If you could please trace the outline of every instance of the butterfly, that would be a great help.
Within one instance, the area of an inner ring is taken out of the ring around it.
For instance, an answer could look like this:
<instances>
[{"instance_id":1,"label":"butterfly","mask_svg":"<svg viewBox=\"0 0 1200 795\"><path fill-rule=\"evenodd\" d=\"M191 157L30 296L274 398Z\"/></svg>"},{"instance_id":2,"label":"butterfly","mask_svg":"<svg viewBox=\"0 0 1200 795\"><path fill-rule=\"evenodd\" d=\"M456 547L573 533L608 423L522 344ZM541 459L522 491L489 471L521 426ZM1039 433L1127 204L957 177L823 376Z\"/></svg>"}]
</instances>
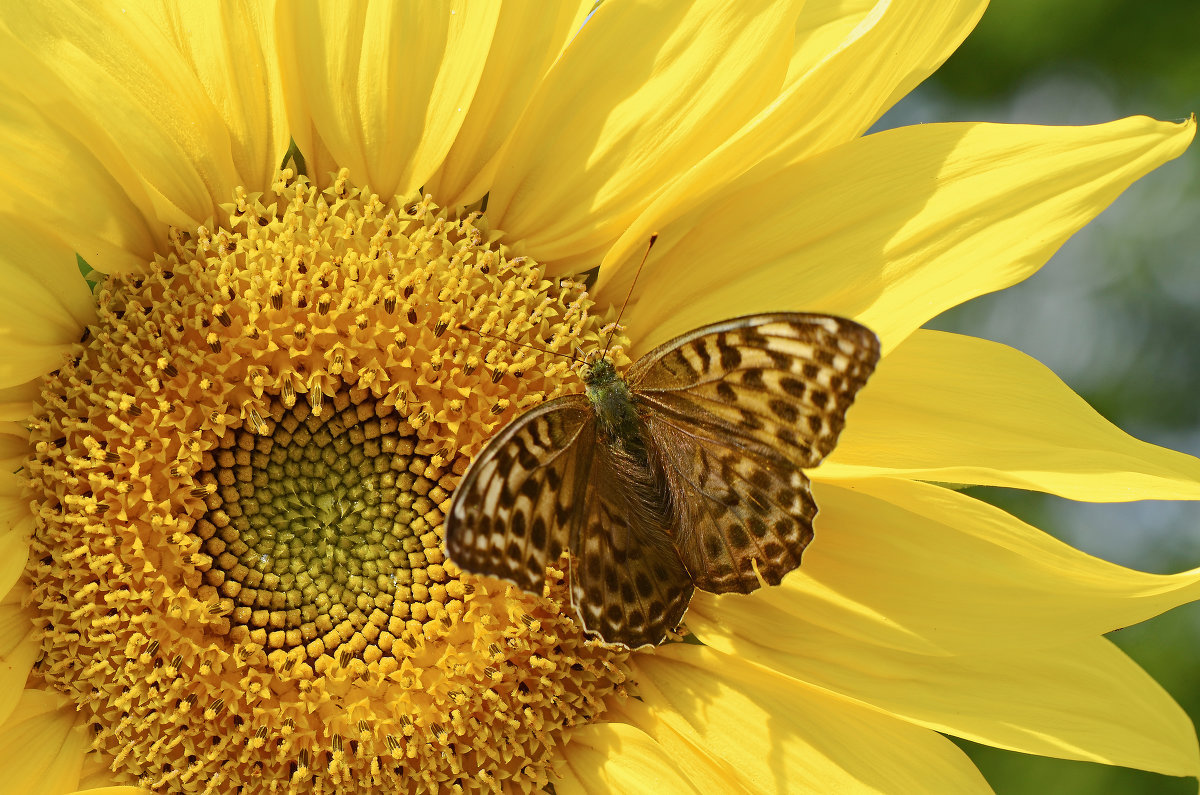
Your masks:
<instances>
[{"instance_id":1,"label":"butterfly","mask_svg":"<svg viewBox=\"0 0 1200 795\"><path fill-rule=\"evenodd\" d=\"M569 589L577 623L609 645L634 649L659 644L681 623L695 588L714 593L748 593L765 584L774 585L800 564L801 554L812 538L816 507L805 472L833 451L849 408L879 360L879 342L874 332L851 320L819 314L775 313L744 316L704 326L663 344L634 363L623 378L604 354L583 368L584 393L554 398L521 414L493 437L473 460L454 493L444 529L448 555L462 570L503 579L530 593L542 595L546 567L569 551Z\"/></svg>"}]
</instances>

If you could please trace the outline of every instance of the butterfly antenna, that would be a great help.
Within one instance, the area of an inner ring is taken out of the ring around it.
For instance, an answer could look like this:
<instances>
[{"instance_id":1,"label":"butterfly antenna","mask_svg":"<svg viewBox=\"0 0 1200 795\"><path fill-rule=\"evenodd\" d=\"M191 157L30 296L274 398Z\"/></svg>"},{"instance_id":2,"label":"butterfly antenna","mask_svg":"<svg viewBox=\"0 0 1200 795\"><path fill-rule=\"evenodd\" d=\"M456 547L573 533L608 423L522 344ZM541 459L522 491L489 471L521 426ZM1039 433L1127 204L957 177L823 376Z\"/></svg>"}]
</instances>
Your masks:
<instances>
[{"instance_id":1,"label":"butterfly antenna","mask_svg":"<svg viewBox=\"0 0 1200 795\"><path fill-rule=\"evenodd\" d=\"M635 273L628 292L619 312L617 318L614 322L604 350L601 358L606 356L611 345L611 343L631 296L635 285L646 262L651 249L657 240L658 234L656 233L651 235L641 261Z\"/></svg>"},{"instance_id":2,"label":"butterfly antenna","mask_svg":"<svg viewBox=\"0 0 1200 795\"><path fill-rule=\"evenodd\" d=\"M564 357L578 363L580 360L574 355L551 350L533 345L512 340L505 337L480 331L464 324L459 324L458 329L468 331L482 337L487 337L506 342L512 345L531 349L542 353Z\"/></svg>"}]
</instances>

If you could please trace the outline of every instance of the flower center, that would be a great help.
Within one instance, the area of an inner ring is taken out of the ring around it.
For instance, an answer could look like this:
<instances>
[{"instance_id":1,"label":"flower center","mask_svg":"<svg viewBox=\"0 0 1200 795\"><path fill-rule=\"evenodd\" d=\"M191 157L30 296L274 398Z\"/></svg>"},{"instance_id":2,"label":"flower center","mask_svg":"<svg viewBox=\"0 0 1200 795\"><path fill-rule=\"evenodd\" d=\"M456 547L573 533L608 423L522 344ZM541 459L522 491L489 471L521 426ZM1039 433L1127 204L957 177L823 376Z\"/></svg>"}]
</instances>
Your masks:
<instances>
[{"instance_id":1,"label":"flower center","mask_svg":"<svg viewBox=\"0 0 1200 795\"><path fill-rule=\"evenodd\" d=\"M196 589L200 599L217 598L221 613L229 616L231 638L273 650L303 650L292 658L316 663L324 654L344 664L355 656L371 662L403 650L392 648L400 636L423 634L423 625L452 609L461 616L463 589L458 577L447 573L438 533L438 505L453 488L453 479L415 450L417 438L394 407L361 390L340 390L318 415L305 401L286 407L281 399L272 400L269 414L224 435L204 460L200 483L212 491L205 499L208 511L193 527L212 563L200 566L206 585ZM446 589L458 594L457 605Z\"/></svg>"},{"instance_id":2,"label":"flower center","mask_svg":"<svg viewBox=\"0 0 1200 795\"><path fill-rule=\"evenodd\" d=\"M545 594L531 597L497 581L460 572L443 557L441 524L456 482L487 438L517 413L578 385L566 361L523 346L566 352L599 345L599 322L581 285L548 281L537 264L503 248L480 214L439 209L427 197L386 203L349 185L344 173L324 192L301 180L277 182L270 197L237 193L224 227L171 233L168 251L139 274L110 278L97 287L98 320L65 364L44 380L40 410L30 423L34 453L24 471L37 520L25 582L43 639L35 679L70 696L92 729L92 748L118 780L162 791L429 791L453 788L532 789L545 787L564 728L595 718L625 678L625 656L584 638L571 620L562 572L550 569Z\"/></svg>"}]
</instances>

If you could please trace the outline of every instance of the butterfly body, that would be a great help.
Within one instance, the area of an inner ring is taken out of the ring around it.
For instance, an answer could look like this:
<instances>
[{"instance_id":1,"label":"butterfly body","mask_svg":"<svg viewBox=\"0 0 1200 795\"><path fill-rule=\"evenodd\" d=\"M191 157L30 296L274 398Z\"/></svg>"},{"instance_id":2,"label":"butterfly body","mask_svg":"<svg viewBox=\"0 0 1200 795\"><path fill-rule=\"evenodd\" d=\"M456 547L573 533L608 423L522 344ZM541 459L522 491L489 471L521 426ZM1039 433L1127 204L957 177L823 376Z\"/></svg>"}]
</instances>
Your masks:
<instances>
[{"instance_id":1,"label":"butterfly body","mask_svg":"<svg viewBox=\"0 0 1200 795\"><path fill-rule=\"evenodd\" d=\"M642 439L642 427L637 413L633 395L628 385L617 373L614 364L608 358L601 358L588 366L584 376L585 394L595 410L597 421L597 432L611 444L618 445L630 452L637 450L644 455L645 449Z\"/></svg>"},{"instance_id":2,"label":"butterfly body","mask_svg":"<svg viewBox=\"0 0 1200 795\"><path fill-rule=\"evenodd\" d=\"M473 461L456 490L446 524L446 545L451 559L464 570L499 577L540 595L547 566L569 552L571 605L584 629L609 643L633 648L660 643L681 621L696 587L716 593L746 592L777 583L797 565L811 537L816 508L803 469L816 466L833 448L848 409L879 357L876 335L853 321L822 315L775 313L737 318L697 329L663 345L638 360L622 378L608 358L597 359L584 372L584 394L559 397L523 413L495 436Z\"/></svg>"}]
</instances>

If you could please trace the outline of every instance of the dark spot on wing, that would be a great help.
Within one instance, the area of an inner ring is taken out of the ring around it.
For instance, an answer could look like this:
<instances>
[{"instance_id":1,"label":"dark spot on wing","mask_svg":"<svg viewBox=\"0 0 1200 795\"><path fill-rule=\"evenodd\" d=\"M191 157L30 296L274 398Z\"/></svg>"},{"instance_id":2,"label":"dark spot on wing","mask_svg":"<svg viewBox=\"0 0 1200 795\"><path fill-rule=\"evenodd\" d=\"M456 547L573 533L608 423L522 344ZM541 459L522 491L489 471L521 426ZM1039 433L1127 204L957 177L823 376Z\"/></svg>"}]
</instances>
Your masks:
<instances>
[{"instance_id":1,"label":"dark spot on wing","mask_svg":"<svg viewBox=\"0 0 1200 795\"><path fill-rule=\"evenodd\" d=\"M604 578L606 587L609 591L614 593L619 590L620 582L618 578L616 568L612 566L608 566L605 570Z\"/></svg>"},{"instance_id":2,"label":"dark spot on wing","mask_svg":"<svg viewBox=\"0 0 1200 795\"><path fill-rule=\"evenodd\" d=\"M781 419L790 423L795 422L799 416L799 411L791 402L776 398L769 401L769 406L774 413Z\"/></svg>"},{"instance_id":3,"label":"dark spot on wing","mask_svg":"<svg viewBox=\"0 0 1200 795\"><path fill-rule=\"evenodd\" d=\"M520 489L520 494L528 498L536 504L542 491L541 485L536 478L528 478L522 482Z\"/></svg>"},{"instance_id":4,"label":"dark spot on wing","mask_svg":"<svg viewBox=\"0 0 1200 795\"><path fill-rule=\"evenodd\" d=\"M745 530L739 526L735 525L730 527L727 534L730 542L734 548L740 552L744 551L748 546L750 542Z\"/></svg>"},{"instance_id":5,"label":"dark spot on wing","mask_svg":"<svg viewBox=\"0 0 1200 795\"><path fill-rule=\"evenodd\" d=\"M779 384L781 390L786 394L790 396L799 398L804 396L806 389L805 383L797 379L785 376L780 379Z\"/></svg>"},{"instance_id":6,"label":"dark spot on wing","mask_svg":"<svg viewBox=\"0 0 1200 795\"><path fill-rule=\"evenodd\" d=\"M736 347L728 345L723 336L717 339L718 350L720 357L720 363L723 370L728 371L736 369L741 364L742 358L740 351Z\"/></svg>"},{"instance_id":7,"label":"dark spot on wing","mask_svg":"<svg viewBox=\"0 0 1200 795\"><path fill-rule=\"evenodd\" d=\"M538 548L542 548L546 542L546 527L544 519L540 516L535 516L530 531L530 539L533 545Z\"/></svg>"},{"instance_id":8,"label":"dark spot on wing","mask_svg":"<svg viewBox=\"0 0 1200 795\"><path fill-rule=\"evenodd\" d=\"M787 354L780 351L768 349L766 352L771 359L773 365L776 370L781 370L788 371L791 367L792 361L792 357Z\"/></svg>"},{"instance_id":9,"label":"dark spot on wing","mask_svg":"<svg viewBox=\"0 0 1200 795\"><path fill-rule=\"evenodd\" d=\"M747 525L753 535L757 538L763 538L767 533L767 525L762 519L756 516L751 516L747 522Z\"/></svg>"},{"instance_id":10,"label":"dark spot on wing","mask_svg":"<svg viewBox=\"0 0 1200 795\"><path fill-rule=\"evenodd\" d=\"M789 540L794 530L798 529L798 523L786 518L778 518L774 523L774 531L776 535L785 540Z\"/></svg>"},{"instance_id":11,"label":"dark spot on wing","mask_svg":"<svg viewBox=\"0 0 1200 795\"><path fill-rule=\"evenodd\" d=\"M526 446L522 445L517 448L517 458L521 468L528 472L537 469L539 462L537 458Z\"/></svg>"},{"instance_id":12,"label":"dark spot on wing","mask_svg":"<svg viewBox=\"0 0 1200 795\"><path fill-rule=\"evenodd\" d=\"M630 603L634 600L635 594L632 584L627 580L625 580L620 583L620 591L622 600L626 603Z\"/></svg>"}]
</instances>

